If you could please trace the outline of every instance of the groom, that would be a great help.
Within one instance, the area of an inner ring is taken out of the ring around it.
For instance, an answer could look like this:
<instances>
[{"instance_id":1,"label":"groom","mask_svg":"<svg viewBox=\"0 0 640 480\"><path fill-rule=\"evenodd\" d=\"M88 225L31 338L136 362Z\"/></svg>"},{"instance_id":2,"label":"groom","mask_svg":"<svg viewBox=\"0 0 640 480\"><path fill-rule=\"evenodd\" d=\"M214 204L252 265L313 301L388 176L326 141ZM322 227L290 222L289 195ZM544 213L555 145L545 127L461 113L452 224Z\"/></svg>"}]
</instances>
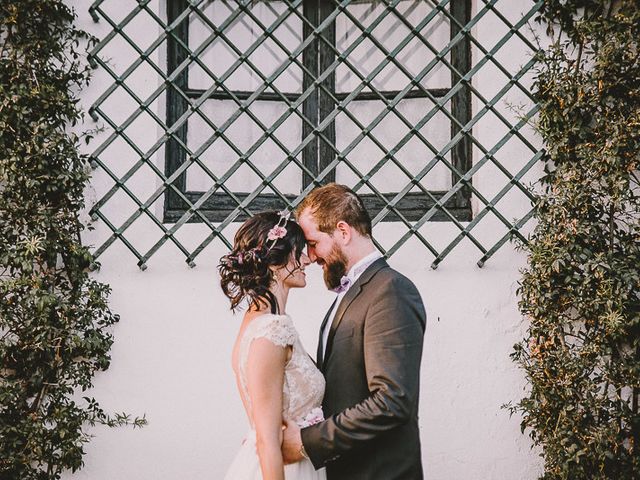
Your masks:
<instances>
[{"instance_id":1,"label":"groom","mask_svg":"<svg viewBox=\"0 0 640 480\"><path fill-rule=\"evenodd\" d=\"M339 294L321 325L317 363L327 381L323 405L325 421L300 430L294 423L287 423L282 449L286 463L294 463L306 455L316 468L326 467L328 480L410 480L423 479L418 422L418 405L420 366L426 317L421 297L412 282L391 268L377 250L372 240L370 218L360 198L347 187L333 183L316 189L307 196L297 209L297 219L305 234L310 259L322 266L326 286Z\"/></svg>"}]
</instances>

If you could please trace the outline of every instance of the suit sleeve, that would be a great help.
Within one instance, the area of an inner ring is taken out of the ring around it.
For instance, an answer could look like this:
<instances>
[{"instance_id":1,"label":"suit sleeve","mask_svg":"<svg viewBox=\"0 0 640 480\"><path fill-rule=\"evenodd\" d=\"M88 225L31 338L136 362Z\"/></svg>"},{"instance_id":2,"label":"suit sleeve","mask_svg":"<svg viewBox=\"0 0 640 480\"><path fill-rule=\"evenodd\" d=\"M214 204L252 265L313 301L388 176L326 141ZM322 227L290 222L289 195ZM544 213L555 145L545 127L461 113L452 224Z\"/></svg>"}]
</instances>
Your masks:
<instances>
[{"instance_id":1,"label":"suit sleeve","mask_svg":"<svg viewBox=\"0 0 640 480\"><path fill-rule=\"evenodd\" d=\"M415 286L407 279L401 276L392 279L385 284L368 310L364 325L364 356L369 395L359 403L337 414L318 424L306 428L301 431L302 440L310 459L316 468L320 468L330 462L362 448L390 430L407 422L415 413L419 387L419 374L426 317L421 298Z\"/></svg>"}]
</instances>

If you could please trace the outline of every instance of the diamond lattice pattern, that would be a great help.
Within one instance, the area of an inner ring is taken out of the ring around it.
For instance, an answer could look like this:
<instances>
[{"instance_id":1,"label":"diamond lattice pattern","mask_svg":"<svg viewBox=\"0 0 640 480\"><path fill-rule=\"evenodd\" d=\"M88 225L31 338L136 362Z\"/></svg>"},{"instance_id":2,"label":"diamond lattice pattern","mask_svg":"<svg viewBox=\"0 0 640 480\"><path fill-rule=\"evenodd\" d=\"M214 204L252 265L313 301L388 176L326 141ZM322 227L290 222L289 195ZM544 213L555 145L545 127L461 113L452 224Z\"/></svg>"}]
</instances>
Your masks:
<instances>
[{"instance_id":1,"label":"diamond lattice pattern","mask_svg":"<svg viewBox=\"0 0 640 480\"><path fill-rule=\"evenodd\" d=\"M173 245L190 265L214 241L228 245L233 223L263 209L294 208L313 187L331 181L347 184L362 195L371 214L379 249L389 257L401 248L420 249L434 268L459 245L471 246L477 253L480 266L511 238L526 242L542 151L530 125L537 108L530 94L536 45L530 24L541 3L501 0L384 0L257 0L251 1L199 0L97 0L89 9L102 38L89 56L108 86L91 106L90 115L105 128L91 157L100 180L91 214L104 235L94 254L98 257L115 242L123 242L142 268L163 245ZM187 223L202 226L185 234Z\"/></svg>"}]
</instances>

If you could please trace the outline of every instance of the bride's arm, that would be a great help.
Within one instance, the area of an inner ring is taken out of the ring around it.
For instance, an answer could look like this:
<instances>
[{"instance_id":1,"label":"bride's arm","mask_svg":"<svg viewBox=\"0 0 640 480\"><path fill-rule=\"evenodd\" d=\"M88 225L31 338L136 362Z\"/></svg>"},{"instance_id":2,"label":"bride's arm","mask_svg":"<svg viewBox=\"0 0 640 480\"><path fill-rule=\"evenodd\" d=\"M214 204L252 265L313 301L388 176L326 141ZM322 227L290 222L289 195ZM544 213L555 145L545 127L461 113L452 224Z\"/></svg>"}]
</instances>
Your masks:
<instances>
[{"instance_id":1,"label":"bride's arm","mask_svg":"<svg viewBox=\"0 0 640 480\"><path fill-rule=\"evenodd\" d=\"M285 365L287 361L288 347L277 346L265 338L254 339L249 352L247 364L247 373L248 391L251 401L253 422L256 430L257 446L263 480L284 480L284 465L281 451L282 433L283 386Z\"/></svg>"}]
</instances>

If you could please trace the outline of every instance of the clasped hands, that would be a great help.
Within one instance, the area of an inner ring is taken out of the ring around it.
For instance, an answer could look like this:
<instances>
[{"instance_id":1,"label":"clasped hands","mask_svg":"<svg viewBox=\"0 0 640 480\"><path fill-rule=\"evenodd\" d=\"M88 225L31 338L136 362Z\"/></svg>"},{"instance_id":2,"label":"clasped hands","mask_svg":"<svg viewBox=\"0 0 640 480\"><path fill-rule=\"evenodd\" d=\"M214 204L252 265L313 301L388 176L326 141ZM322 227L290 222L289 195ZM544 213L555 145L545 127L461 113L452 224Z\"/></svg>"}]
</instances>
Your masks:
<instances>
[{"instance_id":1,"label":"clasped hands","mask_svg":"<svg viewBox=\"0 0 640 480\"><path fill-rule=\"evenodd\" d=\"M287 420L285 420L283 427L283 439L281 449L283 457L284 463L289 464L295 463L303 459L303 456L301 452L302 443L300 431L300 427L294 422Z\"/></svg>"}]
</instances>

